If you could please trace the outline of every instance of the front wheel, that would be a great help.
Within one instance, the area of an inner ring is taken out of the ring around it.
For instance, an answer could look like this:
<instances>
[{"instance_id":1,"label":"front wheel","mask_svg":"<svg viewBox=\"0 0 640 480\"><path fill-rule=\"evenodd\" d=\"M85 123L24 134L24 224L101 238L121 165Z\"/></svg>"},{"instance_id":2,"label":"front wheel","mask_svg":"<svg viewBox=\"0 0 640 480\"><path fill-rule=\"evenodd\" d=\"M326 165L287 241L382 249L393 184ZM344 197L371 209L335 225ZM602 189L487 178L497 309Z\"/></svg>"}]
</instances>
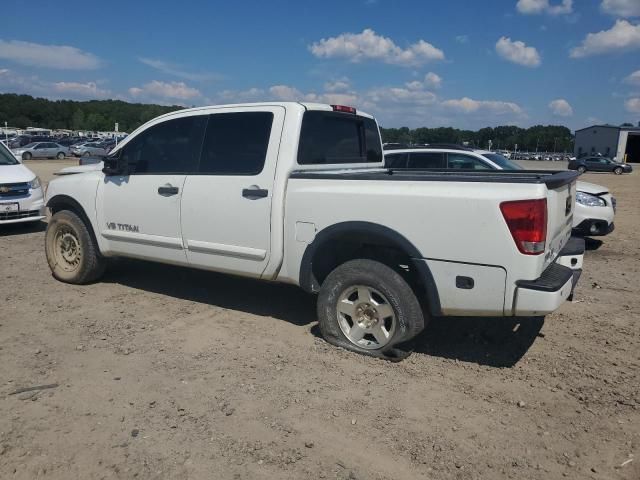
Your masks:
<instances>
[{"instance_id":1,"label":"front wheel","mask_svg":"<svg viewBox=\"0 0 640 480\"><path fill-rule=\"evenodd\" d=\"M415 337L424 327L424 316L419 302L412 288L401 275L389 267L377 261L359 259L344 263L331 272L322 285L318 300L318 313L320 330L324 339L333 344L357 352L389 359L396 359L406 357L406 352L402 352L394 347Z\"/></svg>"},{"instance_id":2,"label":"front wheel","mask_svg":"<svg viewBox=\"0 0 640 480\"><path fill-rule=\"evenodd\" d=\"M88 151L86 151L81 155L87 157L91 155L92 154Z\"/></svg>"},{"instance_id":3,"label":"front wheel","mask_svg":"<svg viewBox=\"0 0 640 480\"><path fill-rule=\"evenodd\" d=\"M577 170L580 174L581 174L585 173L586 169L587 168L583 166L579 166Z\"/></svg>"},{"instance_id":4,"label":"front wheel","mask_svg":"<svg viewBox=\"0 0 640 480\"><path fill-rule=\"evenodd\" d=\"M620 175L624 172L623 171L622 167L617 167L613 170L616 175Z\"/></svg>"},{"instance_id":5,"label":"front wheel","mask_svg":"<svg viewBox=\"0 0 640 480\"><path fill-rule=\"evenodd\" d=\"M54 277L62 282L74 284L86 284L95 281L105 272L105 260L100 254L87 225L76 213L68 210L64 210L54 214L48 224L45 237L45 246L47 261Z\"/></svg>"},{"instance_id":6,"label":"front wheel","mask_svg":"<svg viewBox=\"0 0 640 480\"><path fill-rule=\"evenodd\" d=\"M25 152L24 154L23 152L22 159L25 160L30 160L32 158L32 154L29 152Z\"/></svg>"},{"instance_id":7,"label":"front wheel","mask_svg":"<svg viewBox=\"0 0 640 480\"><path fill-rule=\"evenodd\" d=\"M58 160L59 159L63 159L65 158L65 154L63 152L59 152L57 155Z\"/></svg>"}]
</instances>

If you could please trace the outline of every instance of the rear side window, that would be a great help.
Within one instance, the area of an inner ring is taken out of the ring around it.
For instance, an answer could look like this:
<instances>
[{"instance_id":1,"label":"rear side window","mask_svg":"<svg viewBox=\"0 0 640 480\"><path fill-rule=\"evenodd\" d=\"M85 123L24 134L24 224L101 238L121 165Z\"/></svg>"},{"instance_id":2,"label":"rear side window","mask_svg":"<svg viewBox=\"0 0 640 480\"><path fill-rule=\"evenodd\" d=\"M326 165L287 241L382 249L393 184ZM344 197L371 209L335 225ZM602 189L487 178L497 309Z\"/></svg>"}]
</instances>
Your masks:
<instances>
[{"instance_id":1,"label":"rear side window","mask_svg":"<svg viewBox=\"0 0 640 480\"><path fill-rule=\"evenodd\" d=\"M354 115L322 111L306 111L303 118L298 155L298 163L303 165L320 164L337 164L375 162L382 162L382 148L378 129L376 123L371 119Z\"/></svg>"},{"instance_id":2,"label":"rear side window","mask_svg":"<svg viewBox=\"0 0 640 480\"><path fill-rule=\"evenodd\" d=\"M407 164L408 154L404 153L405 154L387 154L384 156L385 160L385 167L390 168L407 168Z\"/></svg>"},{"instance_id":3,"label":"rear side window","mask_svg":"<svg viewBox=\"0 0 640 480\"><path fill-rule=\"evenodd\" d=\"M231 175L257 175L263 170L266 158L269 140L274 116L272 112L239 112L237 113L223 113L210 115L201 154L199 173L206 174Z\"/></svg>"},{"instance_id":4,"label":"rear side window","mask_svg":"<svg viewBox=\"0 0 640 480\"><path fill-rule=\"evenodd\" d=\"M418 169L439 169L446 168L445 155L444 153L436 152L423 152L419 153L411 153L409 160L408 167Z\"/></svg>"},{"instance_id":5,"label":"rear side window","mask_svg":"<svg viewBox=\"0 0 640 480\"><path fill-rule=\"evenodd\" d=\"M124 148L122 154L129 167L132 174L192 173L196 170L206 120L206 116L190 116L165 121L149 128L131 140Z\"/></svg>"}]
</instances>

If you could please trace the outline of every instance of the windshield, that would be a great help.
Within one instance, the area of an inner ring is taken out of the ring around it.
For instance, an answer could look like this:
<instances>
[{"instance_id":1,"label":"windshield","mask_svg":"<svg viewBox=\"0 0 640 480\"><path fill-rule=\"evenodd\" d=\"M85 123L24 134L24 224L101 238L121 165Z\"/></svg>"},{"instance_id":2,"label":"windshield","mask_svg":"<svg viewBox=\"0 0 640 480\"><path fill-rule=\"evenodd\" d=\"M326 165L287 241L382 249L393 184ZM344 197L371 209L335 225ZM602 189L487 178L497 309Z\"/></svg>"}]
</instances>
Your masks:
<instances>
[{"instance_id":1,"label":"windshield","mask_svg":"<svg viewBox=\"0 0 640 480\"><path fill-rule=\"evenodd\" d=\"M482 155L487 158L497 165L501 168L507 170L521 170L524 168L519 165L513 162L500 154L494 153L486 153Z\"/></svg>"},{"instance_id":2,"label":"windshield","mask_svg":"<svg viewBox=\"0 0 640 480\"><path fill-rule=\"evenodd\" d=\"M0 166L12 165L16 165L19 163L18 161L10 151L9 152L3 144L1 147L0 145Z\"/></svg>"}]
</instances>

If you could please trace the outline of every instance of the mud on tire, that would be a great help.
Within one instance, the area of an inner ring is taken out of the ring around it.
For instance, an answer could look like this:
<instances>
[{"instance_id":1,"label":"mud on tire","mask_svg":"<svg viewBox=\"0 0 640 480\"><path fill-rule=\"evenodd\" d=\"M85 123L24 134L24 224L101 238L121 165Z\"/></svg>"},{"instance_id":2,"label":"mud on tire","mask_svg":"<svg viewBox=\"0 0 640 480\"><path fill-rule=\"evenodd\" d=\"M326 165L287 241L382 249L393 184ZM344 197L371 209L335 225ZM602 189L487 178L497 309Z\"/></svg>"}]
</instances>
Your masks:
<instances>
[{"instance_id":1,"label":"mud on tire","mask_svg":"<svg viewBox=\"0 0 640 480\"><path fill-rule=\"evenodd\" d=\"M48 224L45 237L45 249L48 263L54 277L62 282L74 284L86 284L94 281L101 277L105 269L105 260L100 254L99 250L87 225L76 213L69 210L63 210L54 214Z\"/></svg>"}]
</instances>

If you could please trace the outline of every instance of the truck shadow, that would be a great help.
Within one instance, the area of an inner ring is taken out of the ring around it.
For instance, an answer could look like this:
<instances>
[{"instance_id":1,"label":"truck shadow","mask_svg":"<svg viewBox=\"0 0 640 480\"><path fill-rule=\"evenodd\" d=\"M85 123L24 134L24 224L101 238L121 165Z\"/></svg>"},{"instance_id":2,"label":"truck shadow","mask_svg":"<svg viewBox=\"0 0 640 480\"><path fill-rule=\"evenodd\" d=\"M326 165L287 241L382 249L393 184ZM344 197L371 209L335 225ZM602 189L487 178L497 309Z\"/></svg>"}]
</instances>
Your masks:
<instances>
[{"instance_id":1,"label":"truck shadow","mask_svg":"<svg viewBox=\"0 0 640 480\"><path fill-rule=\"evenodd\" d=\"M286 321L298 326L311 327L311 333L320 338L319 326L313 325L317 320L315 295L308 294L296 286L266 282L205 271L136 260L119 259L112 263L102 281L121 285L176 298ZM415 342L415 353L465 361L493 367L511 367L518 362L534 342L544 323L544 318L503 318L443 317L433 319Z\"/></svg>"},{"instance_id":2,"label":"truck shadow","mask_svg":"<svg viewBox=\"0 0 640 480\"><path fill-rule=\"evenodd\" d=\"M307 293L296 286L266 282L212 272L135 260L119 259L111 263L102 281L121 285L186 300L283 320L299 326L304 326L316 321L315 296Z\"/></svg>"},{"instance_id":3,"label":"truck shadow","mask_svg":"<svg viewBox=\"0 0 640 480\"><path fill-rule=\"evenodd\" d=\"M544 324L544 317L439 317L432 320L415 342L415 352L494 367L512 367L523 357L538 337Z\"/></svg>"}]
</instances>

